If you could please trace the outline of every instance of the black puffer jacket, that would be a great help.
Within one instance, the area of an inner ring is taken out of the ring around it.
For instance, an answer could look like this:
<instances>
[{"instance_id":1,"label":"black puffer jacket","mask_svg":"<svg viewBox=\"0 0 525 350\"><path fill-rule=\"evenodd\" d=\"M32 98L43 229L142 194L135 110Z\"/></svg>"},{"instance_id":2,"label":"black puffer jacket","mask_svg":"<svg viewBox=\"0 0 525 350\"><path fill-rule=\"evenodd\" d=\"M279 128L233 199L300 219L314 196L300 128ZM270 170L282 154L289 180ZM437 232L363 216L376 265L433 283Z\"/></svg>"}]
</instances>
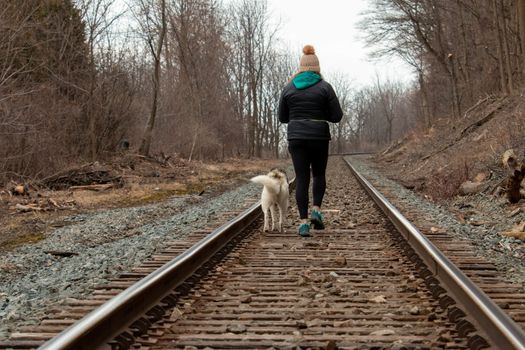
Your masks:
<instances>
[{"instance_id":1,"label":"black puffer jacket","mask_svg":"<svg viewBox=\"0 0 525 350\"><path fill-rule=\"evenodd\" d=\"M326 140L331 140L328 122L336 123L340 121L343 115L338 99L331 85L323 80L321 80L313 85L304 89L297 89L293 82L290 82L284 89L280 99L278 112L280 122L288 124L287 140L299 139Z\"/></svg>"}]
</instances>

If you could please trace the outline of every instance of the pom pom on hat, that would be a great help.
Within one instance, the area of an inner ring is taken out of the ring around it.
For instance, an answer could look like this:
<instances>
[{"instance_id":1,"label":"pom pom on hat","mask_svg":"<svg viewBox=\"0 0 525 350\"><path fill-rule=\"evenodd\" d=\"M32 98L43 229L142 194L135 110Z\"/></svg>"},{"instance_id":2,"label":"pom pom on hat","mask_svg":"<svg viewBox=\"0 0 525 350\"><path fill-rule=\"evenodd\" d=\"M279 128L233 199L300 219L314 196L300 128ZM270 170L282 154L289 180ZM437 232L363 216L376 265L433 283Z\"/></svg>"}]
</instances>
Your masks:
<instances>
[{"instance_id":1,"label":"pom pom on hat","mask_svg":"<svg viewBox=\"0 0 525 350\"><path fill-rule=\"evenodd\" d=\"M306 55L315 55L315 50L313 46L311 45L305 45L303 49L303 53Z\"/></svg>"},{"instance_id":2,"label":"pom pom on hat","mask_svg":"<svg viewBox=\"0 0 525 350\"><path fill-rule=\"evenodd\" d=\"M300 60L299 72L310 71L320 73L320 66L318 58L315 54L315 50L313 46L311 45L305 45L303 48L303 55Z\"/></svg>"}]
</instances>

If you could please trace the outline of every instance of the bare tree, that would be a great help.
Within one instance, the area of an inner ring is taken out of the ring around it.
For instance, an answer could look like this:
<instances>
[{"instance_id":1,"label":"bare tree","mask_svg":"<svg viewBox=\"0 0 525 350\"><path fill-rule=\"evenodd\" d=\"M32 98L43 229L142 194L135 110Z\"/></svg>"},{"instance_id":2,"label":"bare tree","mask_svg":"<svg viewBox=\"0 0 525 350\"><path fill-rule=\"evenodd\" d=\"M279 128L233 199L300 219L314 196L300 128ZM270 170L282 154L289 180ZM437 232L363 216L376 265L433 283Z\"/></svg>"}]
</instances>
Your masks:
<instances>
[{"instance_id":1,"label":"bare tree","mask_svg":"<svg viewBox=\"0 0 525 350\"><path fill-rule=\"evenodd\" d=\"M333 87L338 97L341 108L343 112L343 118L338 124L331 124L332 144L333 146L335 143L335 150L332 151L341 154L344 150L346 145L349 143L352 136L351 120L349 117L352 112L352 96L353 92L351 88L351 81L345 76L341 72L332 74L327 78Z\"/></svg>"},{"instance_id":2,"label":"bare tree","mask_svg":"<svg viewBox=\"0 0 525 350\"><path fill-rule=\"evenodd\" d=\"M161 57L167 30L167 13L166 0L137 0L138 9L136 15L137 19L150 51L153 60L152 89L152 95L151 108L144 133L139 150L140 154L149 155L153 134L157 112L160 92Z\"/></svg>"},{"instance_id":3,"label":"bare tree","mask_svg":"<svg viewBox=\"0 0 525 350\"><path fill-rule=\"evenodd\" d=\"M236 74L242 81L244 86L239 86L243 91L238 97L246 100L246 104L240 101L239 105L246 105L242 114L245 121L247 153L249 157L260 155L261 148L257 141L258 128L260 127L260 104L262 84L268 57L271 52L272 44L277 33L277 28L270 28L269 21L267 3L254 0L240 0L232 5L232 11L233 17L230 30L232 37L233 51L235 49L241 65L235 68L240 71Z\"/></svg>"},{"instance_id":4,"label":"bare tree","mask_svg":"<svg viewBox=\"0 0 525 350\"><path fill-rule=\"evenodd\" d=\"M87 39L89 59L89 70L87 74L87 94L85 106L85 112L88 122L89 144L90 156L93 161L97 159L100 148L100 138L97 134L97 122L100 117L100 112L96 107L101 105L96 95L99 93L97 84L100 82L99 72L97 68L97 53L101 57L106 57L111 54L112 48L107 41L110 28L122 15L122 12L118 13L113 13L114 0L77 0L81 15L86 25ZM105 56L103 51L107 51Z\"/></svg>"}]
</instances>

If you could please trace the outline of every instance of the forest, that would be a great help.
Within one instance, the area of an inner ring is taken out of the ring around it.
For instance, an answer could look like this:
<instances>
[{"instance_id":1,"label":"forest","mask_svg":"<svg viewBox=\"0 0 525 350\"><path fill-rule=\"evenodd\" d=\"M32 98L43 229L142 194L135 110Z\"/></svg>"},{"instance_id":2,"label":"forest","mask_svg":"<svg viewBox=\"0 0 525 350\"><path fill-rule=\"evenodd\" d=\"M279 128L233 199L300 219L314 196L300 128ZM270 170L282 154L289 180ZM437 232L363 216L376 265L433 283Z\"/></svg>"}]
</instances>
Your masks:
<instances>
[{"instance_id":1,"label":"forest","mask_svg":"<svg viewBox=\"0 0 525 350\"><path fill-rule=\"evenodd\" d=\"M278 122L276 110L282 88L296 71L300 53L287 48L279 39L279 24L272 20L265 0L129 0L125 2L113 0L3 0L0 14L0 180L44 177L75 164L108 160L127 150L144 156L173 155L189 160L218 161L230 158L286 157L285 129ZM375 57L397 56L413 67L415 79L410 85L377 76L370 86L356 86L341 72L327 72L326 77L334 87L345 113L344 121L332 127L332 153L379 149L414 130L428 129L438 120L457 121L467 111L488 96L518 94L525 78L525 0L368 0L371 9L362 15L360 28Z\"/></svg>"}]
</instances>

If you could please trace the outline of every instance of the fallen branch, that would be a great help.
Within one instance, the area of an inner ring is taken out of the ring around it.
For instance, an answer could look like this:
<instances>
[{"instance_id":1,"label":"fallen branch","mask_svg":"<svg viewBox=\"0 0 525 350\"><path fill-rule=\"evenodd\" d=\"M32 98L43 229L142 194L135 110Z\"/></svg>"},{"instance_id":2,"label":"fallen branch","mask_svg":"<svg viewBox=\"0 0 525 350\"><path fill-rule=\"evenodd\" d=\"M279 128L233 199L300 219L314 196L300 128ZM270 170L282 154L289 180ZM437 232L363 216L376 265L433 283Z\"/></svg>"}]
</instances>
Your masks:
<instances>
[{"instance_id":1,"label":"fallen branch","mask_svg":"<svg viewBox=\"0 0 525 350\"><path fill-rule=\"evenodd\" d=\"M93 184L95 185L91 185L73 186L69 187L69 189L74 191L76 190L80 190L99 191L104 191L112 188L115 186L112 184Z\"/></svg>"},{"instance_id":2,"label":"fallen branch","mask_svg":"<svg viewBox=\"0 0 525 350\"><path fill-rule=\"evenodd\" d=\"M13 208L19 212L24 212L39 211L43 211L46 209L33 204L25 205L19 204L15 204L17 205Z\"/></svg>"},{"instance_id":3,"label":"fallen branch","mask_svg":"<svg viewBox=\"0 0 525 350\"><path fill-rule=\"evenodd\" d=\"M111 169L99 165L95 163L79 168L66 170L42 180L42 184L49 188L60 190L69 188L72 186L88 186L94 184L101 184L118 183L121 181L121 177L112 175Z\"/></svg>"},{"instance_id":4,"label":"fallen branch","mask_svg":"<svg viewBox=\"0 0 525 350\"><path fill-rule=\"evenodd\" d=\"M451 143L436 151L428 155L421 158L422 162L424 160L426 160L435 155L442 152L455 145L455 141L454 143Z\"/></svg>"},{"instance_id":5,"label":"fallen branch","mask_svg":"<svg viewBox=\"0 0 525 350\"><path fill-rule=\"evenodd\" d=\"M481 126L489 121L494 118L496 112L501 109L504 105L504 103L500 103L494 108L488 112L485 116L474 123L468 126L462 130L460 134L460 138L464 137L465 135L469 134Z\"/></svg>"},{"instance_id":6,"label":"fallen branch","mask_svg":"<svg viewBox=\"0 0 525 350\"><path fill-rule=\"evenodd\" d=\"M484 124L491 120L495 116L495 112L499 110L503 107L503 104L499 104L498 106L494 108L489 112L482 118L476 122L468 126L462 130L459 136L455 138L455 140L447 145L436 151L420 159L425 160L430 158L437 154L438 154L450 148L467 135L471 133L477 129Z\"/></svg>"},{"instance_id":7,"label":"fallen branch","mask_svg":"<svg viewBox=\"0 0 525 350\"><path fill-rule=\"evenodd\" d=\"M464 114L464 118L472 111L485 102L491 98L495 97L491 95L488 96L480 100L473 106L468 109Z\"/></svg>"}]
</instances>

